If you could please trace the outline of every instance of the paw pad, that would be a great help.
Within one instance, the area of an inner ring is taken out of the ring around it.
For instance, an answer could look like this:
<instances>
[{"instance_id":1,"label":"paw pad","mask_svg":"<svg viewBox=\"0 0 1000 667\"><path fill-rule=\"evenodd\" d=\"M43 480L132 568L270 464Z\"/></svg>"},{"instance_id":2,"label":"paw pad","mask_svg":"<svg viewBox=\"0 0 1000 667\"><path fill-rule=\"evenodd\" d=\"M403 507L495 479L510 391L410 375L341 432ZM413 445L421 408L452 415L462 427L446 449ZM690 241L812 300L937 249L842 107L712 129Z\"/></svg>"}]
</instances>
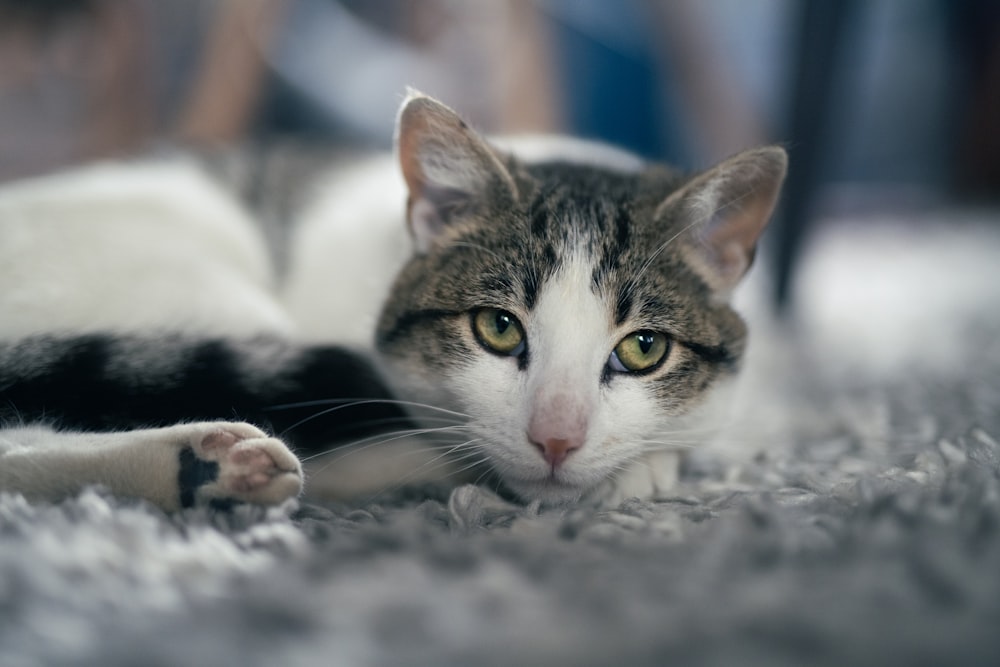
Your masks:
<instances>
[{"instance_id":1,"label":"paw pad","mask_svg":"<svg viewBox=\"0 0 1000 667\"><path fill-rule=\"evenodd\" d=\"M258 504L277 504L300 493L302 485L301 467L297 459L281 441L269 437L258 429L247 424L206 424L194 426L197 431L191 439L191 446L181 450L178 480L182 506L187 507L197 503L228 500Z\"/></svg>"}]
</instances>

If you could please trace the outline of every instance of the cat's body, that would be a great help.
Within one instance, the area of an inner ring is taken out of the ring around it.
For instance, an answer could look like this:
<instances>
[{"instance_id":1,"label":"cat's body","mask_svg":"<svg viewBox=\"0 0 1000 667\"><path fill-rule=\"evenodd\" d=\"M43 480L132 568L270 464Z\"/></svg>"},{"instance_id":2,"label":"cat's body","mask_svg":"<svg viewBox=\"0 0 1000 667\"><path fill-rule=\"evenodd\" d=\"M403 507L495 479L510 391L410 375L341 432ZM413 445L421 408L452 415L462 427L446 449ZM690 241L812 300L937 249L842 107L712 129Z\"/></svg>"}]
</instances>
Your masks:
<instances>
[{"instance_id":1,"label":"cat's body","mask_svg":"<svg viewBox=\"0 0 1000 667\"><path fill-rule=\"evenodd\" d=\"M413 459L392 449L396 435L352 458L335 453L320 460L309 480L320 490L345 490L361 468L400 468L404 478L437 472L440 462L489 475L523 500L555 503L654 495L673 483L679 434L716 386L735 373L744 346L745 326L727 304L728 293L746 270L784 175L784 153L776 147L745 153L693 179L604 146L554 139L516 142L512 154L488 144L438 102L415 95L403 106L397 140L402 180L378 164L359 169L333 185L300 226L292 246L289 276L277 291L253 227L238 210L213 203L206 225L172 227L169 218L184 215L184 195L164 187L122 215L143 217L142 240L119 243L115 224L98 215L108 231L82 235L62 250L74 260L63 264L50 241L65 237L59 229L95 217L81 210L37 214L53 227L25 231L23 192L0 194L0 222L27 238L0 274L0 311L20 313L0 326L0 393L6 419L49 419L62 427L115 429L193 420L242 418L288 431L293 442L307 432L318 446L344 435L343 428L372 421L399 427L403 419L372 375L369 358L422 429L400 430L400 442L421 431L425 452ZM215 497L271 503L298 492L301 472L283 444L245 426L196 423L101 438L14 427L0 430L0 488L52 499L92 482L172 508ZM101 474L63 462L103 449L93 462L130 459L123 449L136 451L132 471ZM61 368L45 357L62 355L74 382L104 381L102 392L44 384ZM81 332L101 339L86 363L77 363ZM32 251L56 269L32 284ZM142 493L143 478L160 478L158 492ZM103 283L96 313L82 309ZM86 409L72 408L75 392L88 396ZM181 204L178 211L163 213L164 200ZM405 203L411 234L399 220ZM58 202L60 188L50 183L47 192ZM315 418L299 425L302 409ZM281 408L302 403L297 414Z\"/></svg>"},{"instance_id":2,"label":"cat's body","mask_svg":"<svg viewBox=\"0 0 1000 667\"><path fill-rule=\"evenodd\" d=\"M99 483L122 495L139 496L171 509L211 498L274 502L300 492L301 468L285 444L239 422L245 420L279 431L304 417L305 410L271 412L268 408L309 398L388 397L366 360L333 347L304 347L290 338L295 326L278 299L271 262L254 222L192 162L168 162L94 167L0 188L0 430L0 491L18 491L31 498L56 499ZM299 430L316 440L353 436L350 425L337 415ZM360 421L385 418L386 410L364 405L343 417ZM205 484L225 478L231 483L223 491ZM247 453L222 456L240 442ZM201 449L205 438L226 448Z\"/></svg>"}]
</instances>

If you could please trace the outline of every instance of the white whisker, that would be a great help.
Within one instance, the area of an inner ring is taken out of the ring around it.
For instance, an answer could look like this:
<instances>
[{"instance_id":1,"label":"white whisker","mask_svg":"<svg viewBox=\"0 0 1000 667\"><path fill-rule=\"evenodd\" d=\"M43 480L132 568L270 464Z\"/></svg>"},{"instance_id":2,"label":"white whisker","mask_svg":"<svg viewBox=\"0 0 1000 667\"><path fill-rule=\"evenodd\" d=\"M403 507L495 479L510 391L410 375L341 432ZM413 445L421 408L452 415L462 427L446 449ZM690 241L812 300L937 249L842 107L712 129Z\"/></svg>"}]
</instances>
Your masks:
<instances>
[{"instance_id":1,"label":"white whisker","mask_svg":"<svg viewBox=\"0 0 1000 667\"><path fill-rule=\"evenodd\" d=\"M283 430L284 434L306 423L335 412L349 408L363 405L386 404L401 405L433 410L464 419L469 419L467 415L457 412L422 403L392 399L366 399L350 402L342 403L313 414L298 421ZM296 404L289 404L278 406L273 406L272 409L285 409L297 407L310 407L311 404L320 405L339 401L335 399L330 401L309 401Z\"/></svg>"},{"instance_id":2,"label":"white whisker","mask_svg":"<svg viewBox=\"0 0 1000 667\"><path fill-rule=\"evenodd\" d=\"M484 456L463 467L453 471L452 475L457 475L485 464L488 464L490 460L488 456Z\"/></svg>"},{"instance_id":3,"label":"white whisker","mask_svg":"<svg viewBox=\"0 0 1000 667\"><path fill-rule=\"evenodd\" d=\"M309 407L316 407L334 404L337 409L358 405L375 404L386 404L425 409L467 419L470 418L467 414L425 403L407 400L386 398L380 399L359 397L359 398L325 399L317 399L269 406L267 410L282 410Z\"/></svg>"},{"instance_id":4,"label":"white whisker","mask_svg":"<svg viewBox=\"0 0 1000 667\"><path fill-rule=\"evenodd\" d=\"M337 463L350 456L373 447L382 445L409 437L416 437L437 434L448 433L466 430L466 425L454 425L443 427L409 429L382 433L357 440L341 444L335 447L302 459L302 461L308 461L334 452L338 450L347 450L327 463L322 469L332 464Z\"/></svg>"},{"instance_id":5,"label":"white whisker","mask_svg":"<svg viewBox=\"0 0 1000 667\"><path fill-rule=\"evenodd\" d=\"M697 449L701 443L698 441L685 441L671 440L667 441L655 440L636 440L632 443L644 446L645 451L651 451L677 449ZM650 445L656 446L652 448L648 447Z\"/></svg>"},{"instance_id":6,"label":"white whisker","mask_svg":"<svg viewBox=\"0 0 1000 667\"><path fill-rule=\"evenodd\" d=\"M449 462L456 462L464 460L479 453L480 449L478 444L482 439L472 439L449 447L432 459L426 462L417 468L414 473L418 472L424 468L445 459ZM454 456L454 453L463 450L470 450L459 456Z\"/></svg>"},{"instance_id":7,"label":"white whisker","mask_svg":"<svg viewBox=\"0 0 1000 667\"><path fill-rule=\"evenodd\" d=\"M387 493L402 487L410 480L421 473L430 471L458 461L467 460L474 457L479 452L478 439L467 441L456 446L455 450L466 448L470 451L455 459L448 458L448 451L422 464L399 479L393 484L382 489L370 497L371 501ZM480 456L464 467L449 472L449 476L458 474L488 462L488 457Z\"/></svg>"},{"instance_id":8,"label":"white whisker","mask_svg":"<svg viewBox=\"0 0 1000 667\"><path fill-rule=\"evenodd\" d=\"M473 482L474 485L478 485L489 475L494 471L488 466Z\"/></svg>"}]
</instances>

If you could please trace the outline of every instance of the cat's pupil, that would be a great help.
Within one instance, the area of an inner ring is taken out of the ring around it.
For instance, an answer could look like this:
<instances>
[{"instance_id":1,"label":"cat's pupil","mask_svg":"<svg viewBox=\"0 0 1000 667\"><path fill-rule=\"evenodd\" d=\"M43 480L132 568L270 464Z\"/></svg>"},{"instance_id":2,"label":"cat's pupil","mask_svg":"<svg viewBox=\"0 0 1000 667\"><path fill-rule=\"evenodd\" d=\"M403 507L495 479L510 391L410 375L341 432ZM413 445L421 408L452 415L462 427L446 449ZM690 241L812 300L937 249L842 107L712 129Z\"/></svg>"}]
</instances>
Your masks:
<instances>
[{"instance_id":1,"label":"cat's pupil","mask_svg":"<svg viewBox=\"0 0 1000 667\"><path fill-rule=\"evenodd\" d=\"M641 352L645 355L648 354L654 343L654 340L652 336L648 334L637 334L636 338Z\"/></svg>"},{"instance_id":2,"label":"cat's pupil","mask_svg":"<svg viewBox=\"0 0 1000 667\"><path fill-rule=\"evenodd\" d=\"M498 334L504 334L511 324L511 321L509 316L501 312L502 313L497 313L495 325Z\"/></svg>"}]
</instances>

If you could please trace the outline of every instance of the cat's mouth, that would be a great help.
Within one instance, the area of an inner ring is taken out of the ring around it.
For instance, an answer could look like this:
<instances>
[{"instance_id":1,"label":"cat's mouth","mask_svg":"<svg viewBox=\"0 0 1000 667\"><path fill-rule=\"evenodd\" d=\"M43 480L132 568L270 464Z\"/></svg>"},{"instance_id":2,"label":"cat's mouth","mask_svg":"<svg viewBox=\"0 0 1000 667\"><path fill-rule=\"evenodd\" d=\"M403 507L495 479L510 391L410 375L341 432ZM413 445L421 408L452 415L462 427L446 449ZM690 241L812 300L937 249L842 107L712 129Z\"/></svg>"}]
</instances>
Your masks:
<instances>
[{"instance_id":1,"label":"cat's mouth","mask_svg":"<svg viewBox=\"0 0 1000 667\"><path fill-rule=\"evenodd\" d=\"M549 486L560 488L577 488L579 484L568 479L566 473L560 468L550 467L547 475L540 480L540 483Z\"/></svg>"},{"instance_id":2,"label":"cat's mouth","mask_svg":"<svg viewBox=\"0 0 1000 667\"><path fill-rule=\"evenodd\" d=\"M572 503L581 499L591 486L573 479L561 468L549 469L545 475L533 478L505 477L503 481L506 487L525 502L540 501L545 505L556 505Z\"/></svg>"}]
</instances>

